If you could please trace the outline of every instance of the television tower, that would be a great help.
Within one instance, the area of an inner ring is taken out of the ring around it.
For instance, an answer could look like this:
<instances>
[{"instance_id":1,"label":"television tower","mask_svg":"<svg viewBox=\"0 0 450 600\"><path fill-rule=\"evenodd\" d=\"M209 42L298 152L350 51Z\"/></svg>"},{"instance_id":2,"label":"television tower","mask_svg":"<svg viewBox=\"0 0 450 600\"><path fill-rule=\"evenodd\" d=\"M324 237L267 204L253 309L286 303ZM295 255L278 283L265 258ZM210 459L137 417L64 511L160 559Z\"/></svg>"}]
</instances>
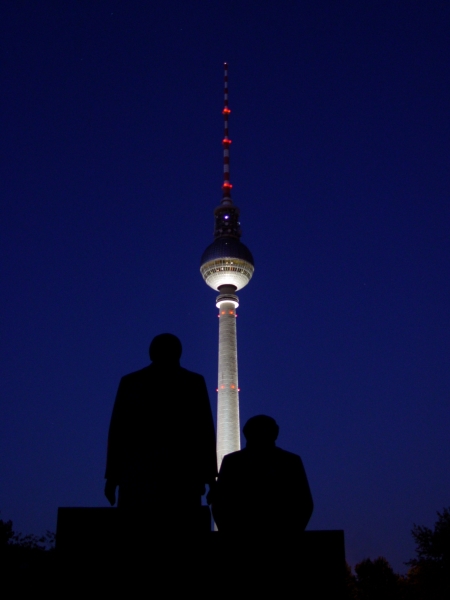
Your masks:
<instances>
[{"instance_id":1,"label":"television tower","mask_svg":"<svg viewBox=\"0 0 450 600\"><path fill-rule=\"evenodd\" d=\"M249 283L254 271L254 263L251 251L240 241L241 233L239 219L239 210L233 203L231 196L229 149L231 144L228 133L228 120L230 112L228 105L228 65L224 62L224 107L222 112L224 117L223 160L223 172L224 178L222 187L223 195L220 205L214 210L215 225L213 243L208 246L202 255L200 271L207 285L219 292L216 302L219 313L219 345L218 368L217 451L218 468L220 468L223 456L240 449L239 398L237 357L236 310L239 305L239 300L235 292Z\"/></svg>"}]
</instances>

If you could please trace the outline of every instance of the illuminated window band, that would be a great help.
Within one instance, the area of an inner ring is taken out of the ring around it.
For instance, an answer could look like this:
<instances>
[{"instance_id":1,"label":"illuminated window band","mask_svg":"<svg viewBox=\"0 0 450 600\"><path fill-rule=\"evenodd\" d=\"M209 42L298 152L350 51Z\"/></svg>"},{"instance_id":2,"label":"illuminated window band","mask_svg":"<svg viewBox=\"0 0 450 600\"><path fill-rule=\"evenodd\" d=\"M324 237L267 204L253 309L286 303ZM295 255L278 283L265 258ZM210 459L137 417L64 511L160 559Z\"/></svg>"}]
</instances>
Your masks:
<instances>
[{"instance_id":1,"label":"illuminated window band","mask_svg":"<svg viewBox=\"0 0 450 600\"><path fill-rule=\"evenodd\" d=\"M231 258L221 258L209 261L203 264L200 269L203 277L208 286L216 290L223 285L233 285L237 290L241 289L247 285L252 277L254 272L254 266L248 262L241 259Z\"/></svg>"}]
</instances>

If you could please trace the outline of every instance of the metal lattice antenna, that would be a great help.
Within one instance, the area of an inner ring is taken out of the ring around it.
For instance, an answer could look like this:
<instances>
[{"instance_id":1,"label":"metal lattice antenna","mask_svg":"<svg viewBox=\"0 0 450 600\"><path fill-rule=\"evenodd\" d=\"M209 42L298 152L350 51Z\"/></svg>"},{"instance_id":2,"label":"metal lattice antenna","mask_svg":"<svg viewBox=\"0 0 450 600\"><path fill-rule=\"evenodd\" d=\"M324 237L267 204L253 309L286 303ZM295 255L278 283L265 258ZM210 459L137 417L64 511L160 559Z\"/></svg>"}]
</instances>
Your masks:
<instances>
[{"instance_id":1,"label":"metal lattice antenna","mask_svg":"<svg viewBox=\"0 0 450 600\"><path fill-rule=\"evenodd\" d=\"M231 201L231 190L232 186L230 182L229 157L229 149L231 142L228 133L228 117L231 112L228 105L228 64L224 62L224 106L223 110L224 120L224 137L222 142L224 153L224 179L222 187L223 191L223 198L222 202L227 201L228 205Z\"/></svg>"}]
</instances>

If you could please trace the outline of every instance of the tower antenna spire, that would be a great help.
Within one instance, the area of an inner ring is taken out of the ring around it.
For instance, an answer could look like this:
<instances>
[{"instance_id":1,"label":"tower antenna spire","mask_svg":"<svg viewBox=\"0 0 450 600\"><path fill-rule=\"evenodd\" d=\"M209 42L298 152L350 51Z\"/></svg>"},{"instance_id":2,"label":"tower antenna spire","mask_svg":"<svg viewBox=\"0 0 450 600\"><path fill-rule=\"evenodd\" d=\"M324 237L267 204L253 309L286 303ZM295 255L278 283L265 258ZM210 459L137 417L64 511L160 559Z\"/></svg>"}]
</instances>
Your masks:
<instances>
[{"instance_id":1,"label":"tower antenna spire","mask_svg":"<svg viewBox=\"0 0 450 600\"><path fill-rule=\"evenodd\" d=\"M229 155L229 150L231 142L229 138L228 125L228 118L231 111L230 110L228 104L228 63L224 62L224 107L222 112L224 117L224 137L222 142L223 148L223 157L224 179L222 187L223 195L222 203L228 204L232 203L231 196L231 190L232 186L230 182Z\"/></svg>"}]
</instances>

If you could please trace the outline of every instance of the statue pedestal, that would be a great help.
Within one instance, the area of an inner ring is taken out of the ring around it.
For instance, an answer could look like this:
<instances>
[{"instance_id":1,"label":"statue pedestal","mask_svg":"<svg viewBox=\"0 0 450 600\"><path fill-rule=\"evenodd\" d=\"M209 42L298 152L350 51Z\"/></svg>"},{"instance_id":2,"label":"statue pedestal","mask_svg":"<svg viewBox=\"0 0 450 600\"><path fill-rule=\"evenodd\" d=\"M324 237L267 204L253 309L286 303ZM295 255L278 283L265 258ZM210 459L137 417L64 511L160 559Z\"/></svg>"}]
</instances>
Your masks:
<instances>
[{"instance_id":1,"label":"statue pedestal","mask_svg":"<svg viewBox=\"0 0 450 600\"><path fill-rule=\"evenodd\" d=\"M282 599L292 597L313 600L345 598L345 561L344 534L343 530L321 531L307 531L298 536L256 537L229 537L219 532L210 531L210 519L208 507L203 507L199 512L198 527L196 533L171 526L155 528L155 524L161 525L156 514L145 518L142 528L139 514L127 515L115 508L59 508L58 515L56 549L61 580L72 585L93 585L102 590L128 592L136 590L167 596L192 592L217 597L269 595Z\"/></svg>"}]
</instances>

